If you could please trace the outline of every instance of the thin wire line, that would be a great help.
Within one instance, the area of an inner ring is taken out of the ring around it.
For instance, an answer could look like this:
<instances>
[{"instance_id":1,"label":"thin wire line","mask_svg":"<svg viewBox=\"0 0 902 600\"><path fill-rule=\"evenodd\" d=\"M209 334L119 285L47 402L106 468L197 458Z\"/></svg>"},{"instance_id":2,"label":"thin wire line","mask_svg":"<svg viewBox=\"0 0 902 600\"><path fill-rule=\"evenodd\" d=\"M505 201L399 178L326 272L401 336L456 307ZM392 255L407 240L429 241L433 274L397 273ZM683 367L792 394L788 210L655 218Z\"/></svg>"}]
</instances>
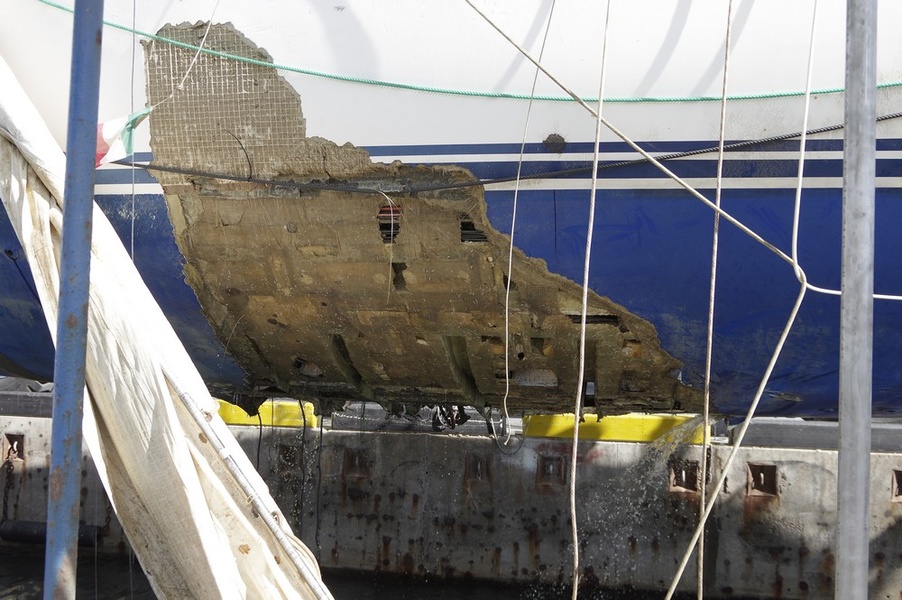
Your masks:
<instances>
[{"instance_id":1,"label":"thin wire line","mask_svg":"<svg viewBox=\"0 0 902 600\"><path fill-rule=\"evenodd\" d=\"M523 131L514 189L508 259L507 278L505 285L504 325L505 329L504 361L505 365L504 371L505 390L502 402L503 419L505 434L504 446L508 446L512 436L508 406L508 400L510 392L510 294L513 278L513 255L519 191L523 163L533 103L531 99L528 104ZM540 58L543 56L550 29L554 11L555 1L552 1L540 50ZM539 72L536 68L532 85L531 95L535 94Z\"/></svg>"},{"instance_id":2,"label":"thin wire line","mask_svg":"<svg viewBox=\"0 0 902 600\"><path fill-rule=\"evenodd\" d=\"M582 414L582 399L585 377L587 318L590 267L597 198L598 168L602 128L601 119L603 104L607 54L606 55L610 12L610 0L606 4L605 20L603 27L599 84L599 97L595 130L593 158L593 168L583 274L580 331L579 364L574 411L574 421L570 465L570 486L569 491L571 530L573 550L572 600L577 600L579 585L579 548L578 525L576 506L576 469L578 454L579 425Z\"/></svg>"},{"instance_id":3,"label":"thin wire line","mask_svg":"<svg viewBox=\"0 0 902 600\"><path fill-rule=\"evenodd\" d=\"M308 426L305 402L304 400L298 399L300 410L302 417L302 424L300 454L301 485L300 492L300 513L296 518L298 530L298 538L302 539L303 535L304 520L304 513L307 509L305 502L306 489L308 476L307 471L307 463L305 447L308 430Z\"/></svg>"},{"instance_id":4,"label":"thin wire line","mask_svg":"<svg viewBox=\"0 0 902 600\"><path fill-rule=\"evenodd\" d=\"M317 560L321 560L322 556L322 548L320 540L320 507L322 495L321 493L322 479L322 461L323 433L324 425L322 421L323 413L321 408L318 436L317 457L317 472L316 495L316 520L314 536L316 552L315 553Z\"/></svg>"},{"instance_id":5,"label":"thin wire line","mask_svg":"<svg viewBox=\"0 0 902 600\"><path fill-rule=\"evenodd\" d=\"M711 377L713 357L714 324L718 259L720 215L715 212L714 217L712 237L711 270L709 288L709 302L707 320L703 413L703 436L701 470L699 521L702 521L703 510L706 500L706 487L708 464L708 449L710 445L710 429ZM715 195L715 205L721 208L727 102L727 95L732 26L732 0L728 4L725 40L721 111L719 129L719 143ZM704 564L705 538L703 533L698 539L697 552L697 599L702 600L704 595Z\"/></svg>"}]
</instances>

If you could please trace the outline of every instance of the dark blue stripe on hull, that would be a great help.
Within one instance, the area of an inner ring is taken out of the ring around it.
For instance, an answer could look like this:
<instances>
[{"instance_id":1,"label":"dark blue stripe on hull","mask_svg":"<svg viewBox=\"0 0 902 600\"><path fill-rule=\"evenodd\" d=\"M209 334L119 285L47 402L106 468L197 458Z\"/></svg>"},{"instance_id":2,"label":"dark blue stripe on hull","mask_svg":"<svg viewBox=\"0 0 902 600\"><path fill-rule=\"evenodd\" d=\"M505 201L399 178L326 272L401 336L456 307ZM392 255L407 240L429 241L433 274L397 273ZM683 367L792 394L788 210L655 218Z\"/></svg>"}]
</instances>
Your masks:
<instances>
[{"instance_id":1,"label":"dark blue stripe on hull","mask_svg":"<svg viewBox=\"0 0 902 600\"><path fill-rule=\"evenodd\" d=\"M764 160L750 161L726 160L723 167L723 178L783 178L792 179L797 177L798 160ZM536 161L523 164L521 177L530 178L539 175L548 175L563 179L587 179L591 177L591 163L581 162L564 162ZM598 177L602 179L624 179L637 180L636 185L642 188L643 180L663 180L670 177L654 165L647 163L625 165L621 163L604 162L599 164ZM683 179L698 178L715 179L717 171L717 160L675 159L664 162L667 168ZM493 162L489 163L460 163L483 181L512 177L517 173L517 162ZM804 171L804 177L842 177L842 159L806 160ZM877 160L877 177L894 176L898 168L898 160ZM556 174L561 171L575 171L562 174Z\"/></svg>"},{"instance_id":2,"label":"dark blue stripe on hull","mask_svg":"<svg viewBox=\"0 0 902 600\"><path fill-rule=\"evenodd\" d=\"M37 296L29 265L13 228L3 209L0 213L0 263L0 339L0 374L7 373L47 381L52 378L54 360L52 340Z\"/></svg>"},{"instance_id":3,"label":"dark blue stripe on hull","mask_svg":"<svg viewBox=\"0 0 902 600\"><path fill-rule=\"evenodd\" d=\"M384 156L505 155L519 155L522 146L517 143L484 143L480 144L379 145L363 146L374 159ZM719 143L715 140L702 140L698 141L670 141L638 142L639 146L649 153L673 153L690 152L716 148ZM580 153L592 153L594 145L590 142L567 142L562 152L558 153L551 152L544 143L526 143L522 150L527 154L558 154L562 160L566 160L567 154ZM749 151L797 153L800 147L800 140L796 138L764 142L751 146ZM806 148L808 152L839 152L843 150L843 139L820 139L813 137L806 140ZM881 138L876 141L876 151L902 151L902 138ZM634 153L633 148L624 142L602 142L600 148L602 153ZM134 156L136 162L142 163L152 161L153 155L149 152L137 152ZM748 140L726 140L727 145L750 142Z\"/></svg>"},{"instance_id":4,"label":"dark blue stripe on hull","mask_svg":"<svg viewBox=\"0 0 902 600\"><path fill-rule=\"evenodd\" d=\"M374 159L381 156L468 155L485 155L498 154L519 155L522 145L514 143L486 143L482 144L401 145L364 146ZM675 141L637 142L643 150L652 153L674 153L698 151L717 147L717 140L702 140L700 141ZM791 139L768 141L752 146L755 151L778 152L790 152L797 153L800 147L800 141L797 137ZM824 139L810 138L805 141L808 152L843 151L843 141L839 139ZM590 142L566 142L561 157L565 158L568 153L592 153L594 145ZM634 152L633 148L624 142L602 142L600 148L602 152L630 153ZM902 150L902 139L884 138L877 140L877 151L893 151ZM553 152L543 143L527 143L523 149L526 154L548 154ZM728 140L724 143L728 145L748 142L748 140Z\"/></svg>"},{"instance_id":5,"label":"dark blue stripe on hull","mask_svg":"<svg viewBox=\"0 0 902 600\"><path fill-rule=\"evenodd\" d=\"M131 251L132 228L134 224L134 262L149 289L166 314L204 379L209 383L224 384L223 388L241 387L246 375L216 337L201 309L196 296L184 278L184 261L176 244L164 199L158 195L139 195L133 200L129 195L108 195L95 198L107 216L126 248Z\"/></svg>"}]
</instances>

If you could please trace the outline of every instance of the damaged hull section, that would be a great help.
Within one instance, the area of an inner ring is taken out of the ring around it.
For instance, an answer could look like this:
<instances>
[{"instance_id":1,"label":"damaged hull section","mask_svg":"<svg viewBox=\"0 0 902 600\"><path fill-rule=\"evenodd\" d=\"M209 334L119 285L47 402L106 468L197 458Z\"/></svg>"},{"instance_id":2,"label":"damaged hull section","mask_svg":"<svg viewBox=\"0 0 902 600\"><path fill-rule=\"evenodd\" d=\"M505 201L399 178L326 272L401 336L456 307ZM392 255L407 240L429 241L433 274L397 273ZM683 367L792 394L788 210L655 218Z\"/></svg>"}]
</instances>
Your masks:
<instances>
[{"instance_id":1,"label":"damaged hull section","mask_svg":"<svg viewBox=\"0 0 902 600\"><path fill-rule=\"evenodd\" d=\"M426 167L371 162L366 151L306 136L300 96L267 63L268 56L227 25L211 28L205 45L214 50L257 60L235 73L228 59L200 54L182 93L171 95L195 54L173 44L147 44L147 93L151 104L161 103L151 116L151 145L177 242L186 261L185 274L221 342L249 372L256 386L306 396L330 406L361 398L391 403L446 403L499 406L508 391L508 406L544 411L565 409L573 404L579 376L582 291L576 283L548 271L543 261L526 257L488 222L483 188L470 172L453 166ZM665 411L697 407L698 394L677 381L680 363L661 349L653 325L606 298L590 292L586 322L586 376L588 400L600 412ZM204 26L167 26L158 35L194 45Z\"/></svg>"}]
</instances>

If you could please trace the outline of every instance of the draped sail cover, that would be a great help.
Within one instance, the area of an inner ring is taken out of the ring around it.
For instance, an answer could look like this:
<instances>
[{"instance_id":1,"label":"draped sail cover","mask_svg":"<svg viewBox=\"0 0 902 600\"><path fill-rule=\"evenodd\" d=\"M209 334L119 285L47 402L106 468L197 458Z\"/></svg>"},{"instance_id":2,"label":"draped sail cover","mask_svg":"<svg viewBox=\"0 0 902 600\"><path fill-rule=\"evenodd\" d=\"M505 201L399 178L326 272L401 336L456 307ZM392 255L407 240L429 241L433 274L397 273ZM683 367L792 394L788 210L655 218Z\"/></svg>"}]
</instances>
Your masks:
<instances>
[{"instance_id":1,"label":"draped sail cover","mask_svg":"<svg viewBox=\"0 0 902 600\"><path fill-rule=\"evenodd\" d=\"M104 214L94 206L84 420L84 438L123 527L157 595L172 598L331 598L321 580L315 558L293 534L261 479L217 413L217 407L175 333L150 294ZM0 61L0 197L26 253L51 334L55 335L60 284L59 259L62 225L64 156L4 61ZM265 508L263 516L253 509L250 498Z\"/></svg>"}]
</instances>

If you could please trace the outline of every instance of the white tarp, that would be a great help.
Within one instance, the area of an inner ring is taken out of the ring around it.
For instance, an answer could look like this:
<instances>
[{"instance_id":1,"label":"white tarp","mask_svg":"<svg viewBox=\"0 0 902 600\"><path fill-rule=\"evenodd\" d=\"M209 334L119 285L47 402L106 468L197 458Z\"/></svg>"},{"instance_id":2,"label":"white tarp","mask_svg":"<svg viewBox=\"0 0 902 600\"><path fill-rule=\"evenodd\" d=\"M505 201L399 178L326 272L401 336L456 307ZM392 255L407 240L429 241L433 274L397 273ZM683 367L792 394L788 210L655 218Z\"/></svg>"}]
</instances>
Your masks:
<instances>
[{"instance_id":1,"label":"white tarp","mask_svg":"<svg viewBox=\"0 0 902 600\"><path fill-rule=\"evenodd\" d=\"M94 205L85 400L84 439L97 466L118 517L158 596L172 598L331 598L320 578L318 566L307 548L296 539L263 482L218 415L216 406L180 341L145 286L105 215ZM65 157L4 61L0 58L0 194L28 259L51 333L55 337L58 308L60 248ZM248 497L257 496L277 526L269 529L252 507ZM208 423L201 427L188 408L191 402ZM209 438L211 432L225 447L218 450Z\"/></svg>"}]
</instances>

